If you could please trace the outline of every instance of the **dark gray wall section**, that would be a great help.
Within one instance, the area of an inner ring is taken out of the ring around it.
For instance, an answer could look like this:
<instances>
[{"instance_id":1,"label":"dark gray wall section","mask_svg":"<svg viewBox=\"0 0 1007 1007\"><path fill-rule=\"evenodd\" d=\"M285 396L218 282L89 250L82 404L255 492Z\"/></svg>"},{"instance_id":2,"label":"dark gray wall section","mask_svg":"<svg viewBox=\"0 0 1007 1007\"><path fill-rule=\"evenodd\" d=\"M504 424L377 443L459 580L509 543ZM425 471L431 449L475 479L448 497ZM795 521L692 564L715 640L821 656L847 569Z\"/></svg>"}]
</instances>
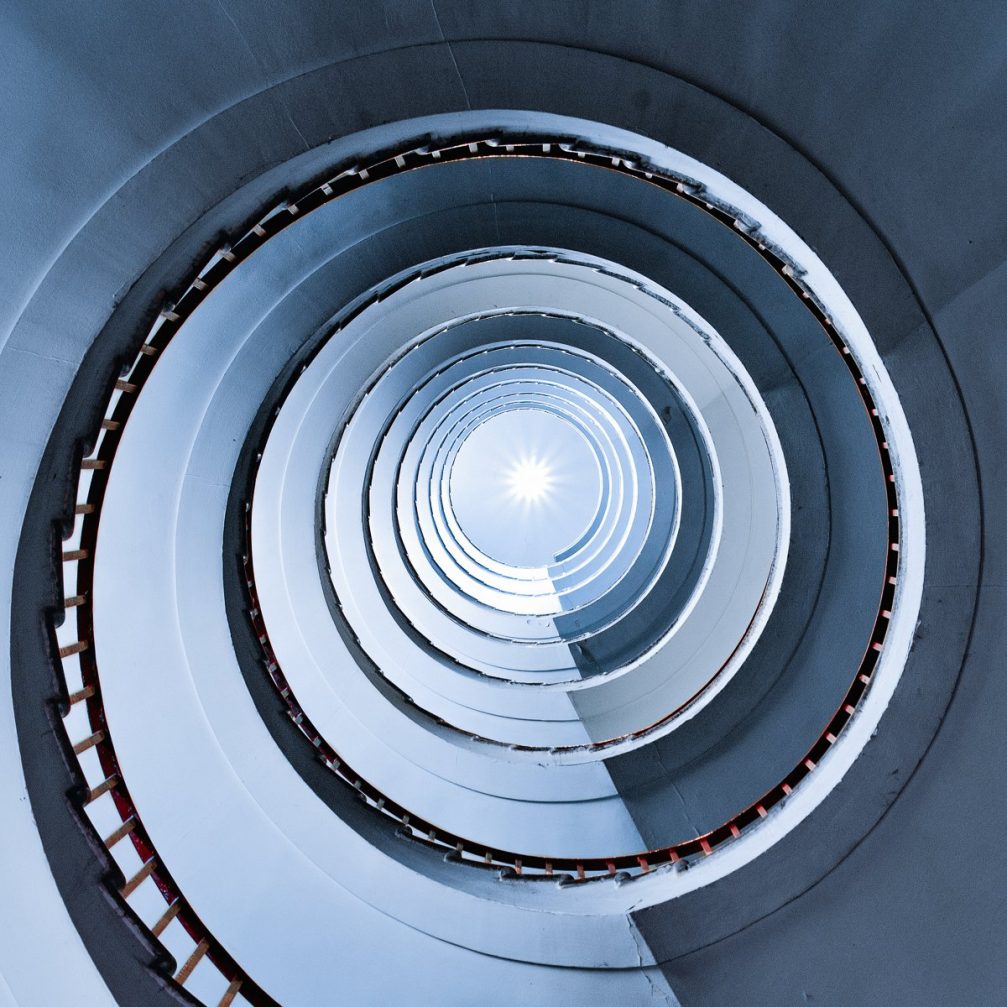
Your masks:
<instances>
[{"instance_id":1,"label":"dark gray wall section","mask_svg":"<svg viewBox=\"0 0 1007 1007\"><path fill-rule=\"evenodd\" d=\"M999 668L1004 642L1005 535L1002 305L1007 294L1007 217L1003 212L1002 166L1007 158L1007 7L999 3L877 5L864 2L449 4L218 3L39 5L24 0L0 12L3 77L3 242L0 251L0 329L26 352L45 352L59 371L76 365L60 334L72 330L98 333L124 292L175 239L245 181L334 135L396 117L471 107L541 108L616 123L663 139L723 169L786 217L833 267L880 341L921 443L927 489L930 557L924 615L906 678L879 733L838 793L789 842L725 886L640 921L686 1007L713 1005L996 1003L1007 986L1007 956L1003 955L1005 853L1001 731L1007 686ZM32 509L44 526L63 506L72 434L55 443L62 460L46 469ZM46 729L38 714L40 665L31 665L39 634L23 625L13 654L30 689L20 696L30 731ZM25 751L28 775L64 779L54 742L34 738ZM189 234L190 253L245 214L233 209ZM32 549L26 572L38 600L51 574ZM142 983L121 995L124 1003L155 1003ZM71 909L81 874L61 878ZM67 421L91 398L83 392L68 405ZM34 790L33 803L44 833L56 810L41 814ZM76 918L84 931L98 918L81 911Z\"/></svg>"}]
</instances>

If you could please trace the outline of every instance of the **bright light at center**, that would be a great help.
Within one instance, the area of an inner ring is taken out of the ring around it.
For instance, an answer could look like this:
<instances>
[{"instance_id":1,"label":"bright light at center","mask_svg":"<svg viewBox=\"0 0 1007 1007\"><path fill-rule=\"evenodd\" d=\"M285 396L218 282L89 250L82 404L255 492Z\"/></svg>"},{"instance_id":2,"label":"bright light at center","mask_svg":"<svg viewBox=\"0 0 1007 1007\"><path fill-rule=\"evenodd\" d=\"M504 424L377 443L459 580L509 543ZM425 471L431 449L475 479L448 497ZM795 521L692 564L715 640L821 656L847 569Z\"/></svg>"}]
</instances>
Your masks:
<instances>
[{"instance_id":1,"label":"bright light at center","mask_svg":"<svg viewBox=\"0 0 1007 1007\"><path fill-rule=\"evenodd\" d=\"M524 459L516 464L511 470L508 476L508 483L511 494L518 499L524 502L534 502L541 501L549 492L553 483L553 476L551 467L544 462L534 459Z\"/></svg>"}]
</instances>

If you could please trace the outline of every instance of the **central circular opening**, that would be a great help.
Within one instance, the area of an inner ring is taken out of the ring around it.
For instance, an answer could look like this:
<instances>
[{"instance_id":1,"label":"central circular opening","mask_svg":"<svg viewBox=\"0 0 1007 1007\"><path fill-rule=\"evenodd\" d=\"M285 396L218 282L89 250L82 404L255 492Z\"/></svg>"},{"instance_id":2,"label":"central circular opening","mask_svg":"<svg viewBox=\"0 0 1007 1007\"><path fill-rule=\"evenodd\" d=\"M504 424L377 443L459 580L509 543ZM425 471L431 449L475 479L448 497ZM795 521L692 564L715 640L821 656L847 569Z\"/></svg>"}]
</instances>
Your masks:
<instances>
[{"instance_id":1,"label":"central circular opening","mask_svg":"<svg viewBox=\"0 0 1007 1007\"><path fill-rule=\"evenodd\" d=\"M456 455L448 476L450 504L457 522L473 546L494 561L513 567L543 569L553 565L588 535L604 502L604 482L597 454L579 427L564 417L541 407L517 406L492 415L469 432Z\"/></svg>"}]
</instances>

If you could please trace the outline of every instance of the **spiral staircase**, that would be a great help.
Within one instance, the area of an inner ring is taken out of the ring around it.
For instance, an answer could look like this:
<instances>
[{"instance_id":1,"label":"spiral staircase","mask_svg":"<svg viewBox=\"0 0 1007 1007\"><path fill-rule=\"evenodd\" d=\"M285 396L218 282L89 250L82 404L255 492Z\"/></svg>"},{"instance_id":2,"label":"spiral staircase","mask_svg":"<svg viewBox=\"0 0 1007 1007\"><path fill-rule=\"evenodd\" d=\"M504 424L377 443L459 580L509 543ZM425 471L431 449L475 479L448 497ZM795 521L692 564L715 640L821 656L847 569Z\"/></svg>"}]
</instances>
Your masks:
<instances>
[{"instance_id":1,"label":"spiral staircase","mask_svg":"<svg viewBox=\"0 0 1007 1007\"><path fill-rule=\"evenodd\" d=\"M1007 294L1007 9L998 4L594 3L263 3L258 0L48 6L17 0L0 10L3 240L0 244L0 539L4 617L0 859L0 1006L607 1005L930 1005L1001 1003L1006 983L1002 780L1005 433L1002 304Z\"/></svg>"}]
</instances>

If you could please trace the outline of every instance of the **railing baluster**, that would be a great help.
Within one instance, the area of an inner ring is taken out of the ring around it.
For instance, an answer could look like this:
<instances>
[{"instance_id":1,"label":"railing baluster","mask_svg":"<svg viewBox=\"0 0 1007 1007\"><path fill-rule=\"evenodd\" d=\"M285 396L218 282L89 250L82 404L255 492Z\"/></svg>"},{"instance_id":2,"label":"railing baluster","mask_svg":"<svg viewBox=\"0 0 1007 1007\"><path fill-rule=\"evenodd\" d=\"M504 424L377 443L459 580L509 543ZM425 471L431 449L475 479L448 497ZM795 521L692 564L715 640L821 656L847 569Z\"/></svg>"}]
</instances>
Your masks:
<instances>
[{"instance_id":1,"label":"railing baluster","mask_svg":"<svg viewBox=\"0 0 1007 1007\"><path fill-rule=\"evenodd\" d=\"M73 750L74 754L79 755L104 740L105 736L103 731L100 730L95 732L87 738L78 743L73 746Z\"/></svg>"},{"instance_id":2,"label":"railing baluster","mask_svg":"<svg viewBox=\"0 0 1007 1007\"><path fill-rule=\"evenodd\" d=\"M175 981L181 985L190 977L195 968L206 953L209 947L209 942L205 937L197 945L195 949L186 961L175 975Z\"/></svg>"},{"instance_id":3,"label":"railing baluster","mask_svg":"<svg viewBox=\"0 0 1007 1007\"><path fill-rule=\"evenodd\" d=\"M150 858L141 868L134 877L127 881L120 891L122 898L128 898L144 880L151 875L157 865L156 858Z\"/></svg>"},{"instance_id":4,"label":"railing baluster","mask_svg":"<svg viewBox=\"0 0 1007 1007\"><path fill-rule=\"evenodd\" d=\"M153 936L159 937L171 922L178 914L182 906L182 901L179 897L167 908L151 929Z\"/></svg>"},{"instance_id":5,"label":"railing baluster","mask_svg":"<svg viewBox=\"0 0 1007 1007\"><path fill-rule=\"evenodd\" d=\"M241 979L234 979L229 985L219 1002L218 1007L230 1007L241 987Z\"/></svg>"}]
</instances>

